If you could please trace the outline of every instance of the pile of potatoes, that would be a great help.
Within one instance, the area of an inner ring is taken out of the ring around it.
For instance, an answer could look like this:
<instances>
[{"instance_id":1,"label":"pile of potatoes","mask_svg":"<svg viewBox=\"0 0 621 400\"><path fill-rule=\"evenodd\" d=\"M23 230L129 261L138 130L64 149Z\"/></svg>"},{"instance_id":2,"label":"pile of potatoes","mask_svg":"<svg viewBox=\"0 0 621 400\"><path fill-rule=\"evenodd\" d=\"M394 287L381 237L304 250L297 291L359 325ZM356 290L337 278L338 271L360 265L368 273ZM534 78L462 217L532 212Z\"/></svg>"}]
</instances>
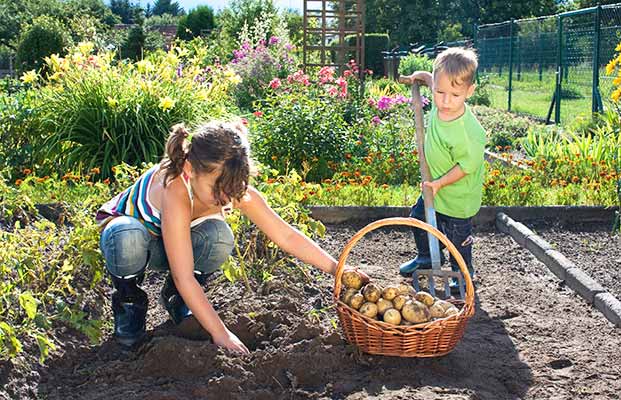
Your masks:
<instances>
[{"instance_id":1,"label":"pile of potatoes","mask_svg":"<svg viewBox=\"0 0 621 400\"><path fill-rule=\"evenodd\" d=\"M448 301L437 299L426 292L415 292L412 286L404 284L382 288L372 282L363 286L363 281L360 275L354 271L344 271L341 282L346 287L342 292L341 300L367 317L396 325L410 325L428 322L432 320L444 318L459 313L459 309Z\"/></svg>"}]
</instances>

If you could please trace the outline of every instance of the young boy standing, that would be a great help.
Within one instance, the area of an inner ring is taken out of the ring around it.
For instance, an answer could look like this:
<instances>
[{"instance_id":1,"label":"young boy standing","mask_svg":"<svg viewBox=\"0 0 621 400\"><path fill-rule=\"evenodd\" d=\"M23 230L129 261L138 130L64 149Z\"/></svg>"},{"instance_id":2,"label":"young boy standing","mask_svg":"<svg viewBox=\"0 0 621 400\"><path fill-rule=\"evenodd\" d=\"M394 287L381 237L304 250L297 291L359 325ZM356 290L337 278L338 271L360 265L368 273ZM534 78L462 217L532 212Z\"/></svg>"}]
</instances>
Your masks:
<instances>
[{"instance_id":1,"label":"young boy standing","mask_svg":"<svg viewBox=\"0 0 621 400\"><path fill-rule=\"evenodd\" d=\"M474 273L472 262L472 218L479 211L481 204L484 173L484 151L486 139L485 132L465 102L474 93L475 87L474 79L478 63L476 54L472 50L459 48L448 48L435 59L433 73L418 70L409 76L400 77L400 83L411 84L415 81L420 81L431 88L433 95L433 104L425 137L424 149L432 180L422 184L432 189L439 230L443 232L456 247L463 258L472 277ZM418 256L400 266L400 273L406 277L417 269L431 269L431 261L427 233L421 229L415 228L415 240L418 251ZM420 220L426 220L422 195L412 208L410 216ZM453 271L460 271L457 262L452 255L450 260Z\"/></svg>"}]
</instances>

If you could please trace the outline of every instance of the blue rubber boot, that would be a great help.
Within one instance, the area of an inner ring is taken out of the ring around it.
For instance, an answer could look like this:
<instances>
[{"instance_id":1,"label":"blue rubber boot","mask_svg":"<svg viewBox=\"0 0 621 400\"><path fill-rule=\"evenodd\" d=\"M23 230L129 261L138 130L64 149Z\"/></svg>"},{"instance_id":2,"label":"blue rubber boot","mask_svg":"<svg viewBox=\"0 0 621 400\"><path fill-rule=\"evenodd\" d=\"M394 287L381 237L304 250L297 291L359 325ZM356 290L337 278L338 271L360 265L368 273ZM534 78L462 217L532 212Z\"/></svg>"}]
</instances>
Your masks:
<instances>
[{"instance_id":1,"label":"blue rubber boot","mask_svg":"<svg viewBox=\"0 0 621 400\"><path fill-rule=\"evenodd\" d=\"M418 255L413 259L409 261L404 263L400 265L399 271L401 275L407 277L411 276L414 271L420 269L431 269L432 265L431 264L431 260L430 256L422 256ZM445 262L445 258L443 254L441 254L441 266Z\"/></svg>"},{"instance_id":2,"label":"blue rubber boot","mask_svg":"<svg viewBox=\"0 0 621 400\"><path fill-rule=\"evenodd\" d=\"M137 286L137 281L141 278L135 277L128 279L124 279L112 276L112 281L116 290L112 296L112 307L114 318L114 335L119 344L130 349L144 338L146 329L146 317L148 306L148 299L146 293Z\"/></svg>"}]
</instances>

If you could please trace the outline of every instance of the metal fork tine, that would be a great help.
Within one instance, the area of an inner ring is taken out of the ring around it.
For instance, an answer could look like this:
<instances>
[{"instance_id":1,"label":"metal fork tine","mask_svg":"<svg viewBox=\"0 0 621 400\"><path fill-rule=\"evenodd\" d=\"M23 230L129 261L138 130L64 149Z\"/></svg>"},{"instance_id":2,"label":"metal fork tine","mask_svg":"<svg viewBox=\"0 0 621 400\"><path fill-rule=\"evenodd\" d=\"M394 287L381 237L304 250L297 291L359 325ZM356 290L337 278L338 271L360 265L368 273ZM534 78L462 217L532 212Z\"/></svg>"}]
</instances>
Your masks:
<instances>
[{"instance_id":1,"label":"metal fork tine","mask_svg":"<svg viewBox=\"0 0 621 400\"><path fill-rule=\"evenodd\" d=\"M414 271L413 275L413 279L412 283L414 288L416 292L420 291L420 289L418 271Z\"/></svg>"}]
</instances>

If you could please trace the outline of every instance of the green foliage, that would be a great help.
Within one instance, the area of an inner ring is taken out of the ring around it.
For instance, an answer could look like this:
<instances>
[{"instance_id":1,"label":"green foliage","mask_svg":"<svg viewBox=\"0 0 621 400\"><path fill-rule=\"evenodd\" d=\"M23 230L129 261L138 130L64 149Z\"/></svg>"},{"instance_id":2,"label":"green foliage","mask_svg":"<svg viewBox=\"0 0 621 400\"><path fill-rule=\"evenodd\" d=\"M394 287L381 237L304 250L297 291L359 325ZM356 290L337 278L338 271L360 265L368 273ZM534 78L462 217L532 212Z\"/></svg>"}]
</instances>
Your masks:
<instances>
[{"instance_id":1,"label":"green foliage","mask_svg":"<svg viewBox=\"0 0 621 400\"><path fill-rule=\"evenodd\" d=\"M286 171L293 169L302 171L303 163L310 163L312 169L309 175L309 179L319 179L330 177L332 173L328 166L330 162L339 162L343 159L349 137L348 127L344 118L344 103L333 100L327 96L315 96L302 93L284 93L268 97L262 105L263 116L257 120L253 127L252 143L255 156L260 162L270 165L279 170Z\"/></svg>"},{"instance_id":2,"label":"green foliage","mask_svg":"<svg viewBox=\"0 0 621 400\"><path fill-rule=\"evenodd\" d=\"M24 204L31 203L29 193L36 193L40 184L56 186L61 182L50 183L51 179L42 184L37 177L30 176L16 188L9 187L4 180L0 180L0 195L3 199L2 208L2 223L12 224L0 230L0 273L3 278L0 284L0 357L5 360L16 356L22 351L27 337L35 340L40 350L40 362L44 362L56 345L52 329L59 324L67 323L88 335L94 340L98 340L100 323L81 309L91 300L86 300L86 292L91 290L103 277L103 261L98 249L99 231L91 215L94 206L99 200L98 196L81 197L80 202L70 206L69 221L75 228L71 229L53 224L37 215L33 208L27 211L31 219L8 219L7 210L23 209Z\"/></svg>"},{"instance_id":3,"label":"green foliage","mask_svg":"<svg viewBox=\"0 0 621 400\"><path fill-rule=\"evenodd\" d=\"M27 71L33 69L39 69L43 64L43 59L52 54L64 54L66 48L70 43L70 39L66 32L66 27L59 21L49 17L43 16L35 19L32 24L24 32L20 37L16 55L17 68L22 71Z\"/></svg>"},{"instance_id":4,"label":"green foliage","mask_svg":"<svg viewBox=\"0 0 621 400\"><path fill-rule=\"evenodd\" d=\"M252 276L261 280L269 279L277 268L281 268L295 263L293 257L286 255L246 218L236 211L227 219L236 237L236 245L234 254L222 267L225 276L232 282L243 278L248 286L248 277ZM263 174L257 179L256 186L258 190L265 194L267 201L278 215L305 235L311 238L323 237L326 229L322 223L311 218L309 210L302 205L305 195L301 177L295 170L291 170L287 175L279 175L278 171L272 170Z\"/></svg>"},{"instance_id":5,"label":"green foliage","mask_svg":"<svg viewBox=\"0 0 621 400\"><path fill-rule=\"evenodd\" d=\"M152 8L150 8L150 15L158 15L169 14L175 16L183 15L184 11L178 1L166 0L155 0Z\"/></svg>"},{"instance_id":6,"label":"green foliage","mask_svg":"<svg viewBox=\"0 0 621 400\"><path fill-rule=\"evenodd\" d=\"M387 34L379 33L369 33L365 35L365 69L369 69L373 71L374 75L380 76L384 76L383 56L380 52L388 50L389 46L389 38ZM332 60L337 63L341 62L346 63L350 60L355 58L355 51L346 51L344 60L338 60L338 53L336 50L331 52ZM345 45L356 47L357 35L349 35L345 37ZM333 46L339 45L337 40L330 43Z\"/></svg>"},{"instance_id":7,"label":"green foliage","mask_svg":"<svg viewBox=\"0 0 621 400\"><path fill-rule=\"evenodd\" d=\"M215 25L214 14L212 8L208 6L198 6L187 14L187 15L180 17L177 30L177 37L178 37L184 40L189 40L195 37L199 36L212 30Z\"/></svg>"},{"instance_id":8,"label":"green foliage","mask_svg":"<svg viewBox=\"0 0 621 400\"><path fill-rule=\"evenodd\" d=\"M517 139L525 137L530 127L538 123L526 117L516 116L508 112L482 106L474 106L472 109L478 120L488 135L488 146L494 148L498 146L503 147L508 146L517 147L518 143L515 143Z\"/></svg>"},{"instance_id":9,"label":"green foliage","mask_svg":"<svg viewBox=\"0 0 621 400\"><path fill-rule=\"evenodd\" d=\"M483 76L479 78L474 94L468 99L468 103L474 105L487 106L487 107L491 106L491 95L489 87L489 80L487 76Z\"/></svg>"},{"instance_id":10,"label":"green foliage","mask_svg":"<svg viewBox=\"0 0 621 400\"><path fill-rule=\"evenodd\" d=\"M132 164L159 160L171 126L182 121L190 125L208 117L222 117L231 101L228 91L240 79L230 70L221 66L208 72L201 63L205 48L176 47L167 53L157 52L137 63L112 64L113 53L91 54L87 43L71 52L71 58L52 57L47 61L53 73L34 94L37 112L33 122L36 126L32 138L36 145L38 163L54 170L68 169L82 171L99 167L104 177L110 176L111 167L124 161Z\"/></svg>"},{"instance_id":11,"label":"green foliage","mask_svg":"<svg viewBox=\"0 0 621 400\"><path fill-rule=\"evenodd\" d=\"M399 67L398 71L401 76L410 75L416 71L425 71L432 72L433 68L433 60L429 59L426 55L421 55L410 54L405 57L400 59Z\"/></svg>"},{"instance_id":12,"label":"green foliage","mask_svg":"<svg viewBox=\"0 0 621 400\"><path fill-rule=\"evenodd\" d=\"M285 26L281 23L274 31L275 35L266 40L265 36L271 28L269 19L254 21L252 32L244 28L240 34L240 48L233 51L234 57L230 64L235 72L242 78L241 84L236 87L235 94L239 108L243 110L252 110L254 101L263 99L273 79L284 79L297 69L297 61L292 52L293 46L288 40Z\"/></svg>"},{"instance_id":13,"label":"green foliage","mask_svg":"<svg viewBox=\"0 0 621 400\"><path fill-rule=\"evenodd\" d=\"M125 40L122 45L120 52L122 57L134 60L139 60L143 58L146 38L146 34L144 29L142 25L137 25L131 28Z\"/></svg>"},{"instance_id":14,"label":"green foliage","mask_svg":"<svg viewBox=\"0 0 621 400\"><path fill-rule=\"evenodd\" d=\"M6 168L6 174L10 178L16 177L19 171L26 165L32 165L33 150L31 144L28 139L30 128L30 117L32 113L31 94L25 91L20 91L10 96L0 93L0 169Z\"/></svg>"}]
</instances>

